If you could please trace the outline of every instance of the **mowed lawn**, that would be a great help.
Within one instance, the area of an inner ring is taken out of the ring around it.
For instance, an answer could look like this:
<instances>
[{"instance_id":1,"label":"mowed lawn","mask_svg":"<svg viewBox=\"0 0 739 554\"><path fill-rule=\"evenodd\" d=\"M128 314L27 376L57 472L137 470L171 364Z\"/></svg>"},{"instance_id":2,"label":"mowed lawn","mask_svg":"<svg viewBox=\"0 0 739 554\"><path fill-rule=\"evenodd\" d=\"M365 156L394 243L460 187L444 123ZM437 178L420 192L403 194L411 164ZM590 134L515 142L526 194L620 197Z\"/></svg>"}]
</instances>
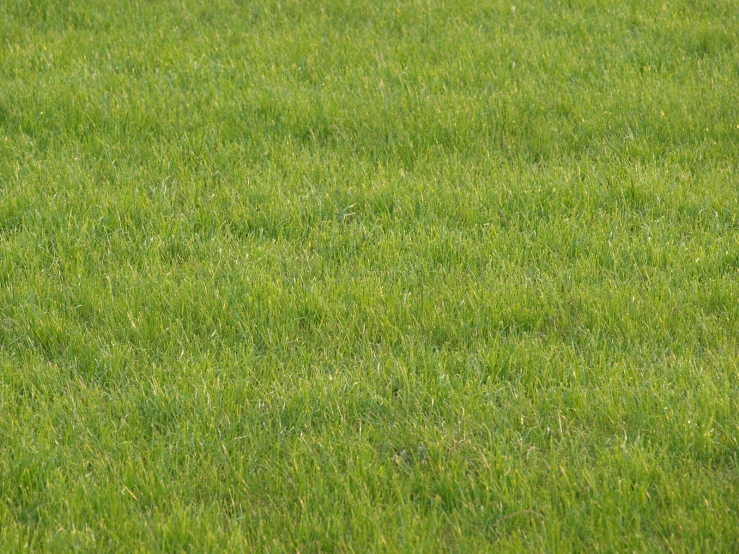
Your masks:
<instances>
[{"instance_id":1,"label":"mowed lawn","mask_svg":"<svg viewBox=\"0 0 739 554\"><path fill-rule=\"evenodd\" d=\"M739 4L734 0L541 0L255 1L0 0L0 551L226 552L520 552L737 552L739 545Z\"/></svg>"}]
</instances>

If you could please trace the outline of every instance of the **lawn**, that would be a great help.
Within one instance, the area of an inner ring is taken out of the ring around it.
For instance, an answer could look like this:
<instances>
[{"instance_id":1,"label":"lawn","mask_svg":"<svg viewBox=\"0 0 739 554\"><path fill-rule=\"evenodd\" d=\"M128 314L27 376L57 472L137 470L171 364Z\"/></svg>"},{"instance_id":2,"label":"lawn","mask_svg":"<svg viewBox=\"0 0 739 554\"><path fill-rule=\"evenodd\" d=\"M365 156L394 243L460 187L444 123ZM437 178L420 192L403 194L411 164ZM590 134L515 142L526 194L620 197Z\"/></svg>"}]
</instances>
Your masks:
<instances>
[{"instance_id":1,"label":"lawn","mask_svg":"<svg viewBox=\"0 0 739 554\"><path fill-rule=\"evenodd\" d=\"M734 0L540 0L256 1L0 0L0 551L173 552L510 552L736 552L739 547L739 4Z\"/></svg>"}]
</instances>

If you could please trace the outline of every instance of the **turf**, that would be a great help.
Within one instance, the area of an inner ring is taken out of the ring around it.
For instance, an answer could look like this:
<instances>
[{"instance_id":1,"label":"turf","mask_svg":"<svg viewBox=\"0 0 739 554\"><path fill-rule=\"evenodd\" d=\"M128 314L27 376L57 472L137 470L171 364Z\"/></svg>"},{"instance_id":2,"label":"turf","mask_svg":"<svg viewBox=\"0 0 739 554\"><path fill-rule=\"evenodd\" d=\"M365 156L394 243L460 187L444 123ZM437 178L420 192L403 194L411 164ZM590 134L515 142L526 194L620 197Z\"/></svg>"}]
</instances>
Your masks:
<instances>
[{"instance_id":1,"label":"turf","mask_svg":"<svg viewBox=\"0 0 739 554\"><path fill-rule=\"evenodd\" d=\"M737 551L739 545L739 4L733 0L615 1L466 1L180 1L0 0L0 549L7 551L163 551L408 552L435 551Z\"/></svg>"}]
</instances>

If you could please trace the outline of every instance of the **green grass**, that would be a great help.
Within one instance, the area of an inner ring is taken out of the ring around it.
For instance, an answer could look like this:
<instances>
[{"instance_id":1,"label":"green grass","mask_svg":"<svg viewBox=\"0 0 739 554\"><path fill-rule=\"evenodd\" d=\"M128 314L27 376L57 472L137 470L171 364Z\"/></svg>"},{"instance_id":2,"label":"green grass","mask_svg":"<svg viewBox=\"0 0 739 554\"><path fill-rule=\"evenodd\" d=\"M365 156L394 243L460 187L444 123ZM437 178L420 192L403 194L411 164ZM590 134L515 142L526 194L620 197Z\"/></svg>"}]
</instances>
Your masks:
<instances>
[{"instance_id":1,"label":"green grass","mask_svg":"<svg viewBox=\"0 0 739 554\"><path fill-rule=\"evenodd\" d=\"M505 1L180 1L0 0L0 549L7 551L366 551L727 552L739 550L739 6L735 0L615 1Z\"/></svg>"}]
</instances>

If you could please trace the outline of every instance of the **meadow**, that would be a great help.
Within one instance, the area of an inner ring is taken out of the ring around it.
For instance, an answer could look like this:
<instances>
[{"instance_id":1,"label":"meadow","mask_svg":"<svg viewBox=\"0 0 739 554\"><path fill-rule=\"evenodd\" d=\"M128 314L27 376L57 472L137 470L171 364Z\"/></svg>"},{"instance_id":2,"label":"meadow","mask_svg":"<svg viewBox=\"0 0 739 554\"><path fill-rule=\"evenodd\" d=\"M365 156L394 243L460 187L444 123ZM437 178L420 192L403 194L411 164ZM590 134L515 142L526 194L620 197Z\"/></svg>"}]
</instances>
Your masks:
<instances>
[{"instance_id":1,"label":"meadow","mask_svg":"<svg viewBox=\"0 0 739 554\"><path fill-rule=\"evenodd\" d=\"M0 0L0 550L52 552L737 552L739 540L739 4L734 0L476 0L172 1Z\"/></svg>"}]
</instances>

